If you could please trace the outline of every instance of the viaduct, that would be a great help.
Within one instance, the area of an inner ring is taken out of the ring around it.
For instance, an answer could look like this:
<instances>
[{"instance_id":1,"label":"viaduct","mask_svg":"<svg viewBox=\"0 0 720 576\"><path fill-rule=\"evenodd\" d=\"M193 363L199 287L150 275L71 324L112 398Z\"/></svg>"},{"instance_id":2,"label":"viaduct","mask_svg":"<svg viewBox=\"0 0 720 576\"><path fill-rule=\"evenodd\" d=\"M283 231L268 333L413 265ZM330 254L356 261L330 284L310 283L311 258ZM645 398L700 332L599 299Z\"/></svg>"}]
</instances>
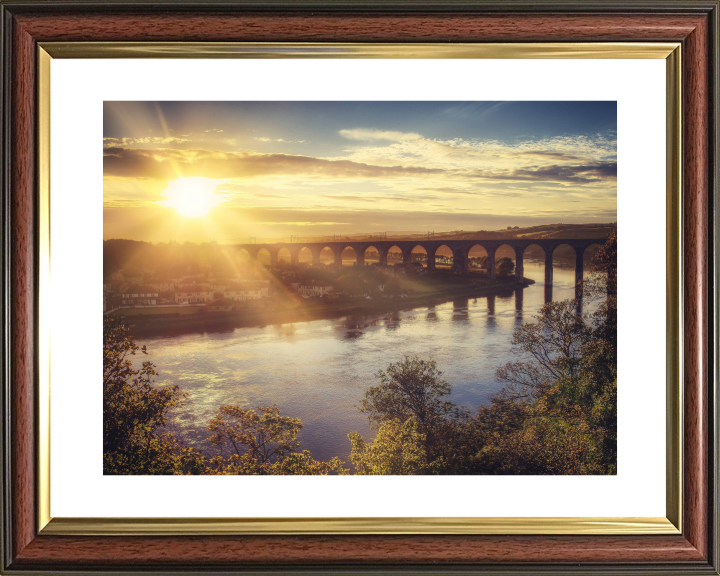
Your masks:
<instances>
[{"instance_id":1,"label":"viaduct","mask_svg":"<svg viewBox=\"0 0 720 576\"><path fill-rule=\"evenodd\" d=\"M342 252L348 247L353 249L356 255L356 265L360 266L364 265L366 251L371 248L378 252L380 264L386 265L388 252L393 248L399 249L403 256L403 263L410 263L412 250L419 246L427 252L427 268L432 271L435 267L435 254L442 245L448 247L453 252L453 271L459 273L467 273L469 269L469 251L476 246L484 248L487 253L487 272L490 278L495 280L495 253L500 246L508 246L515 251L515 277L518 282L522 282L524 272L523 255L526 248L532 245L540 246L545 254L545 285L553 285L553 253L559 245L569 245L575 252L575 270L576 286L581 286L583 275L583 256L586 249L593 244L604 245L606 238L574 239L513 239L491 240L449 240L403 241L379 240L316 242L304 243L240 244L229 247L238 251L245 250L254 260L263 248L269 253L271 264L277 262L280 250L287 249L294 264L299 263L299 252L306 247L312 254L313 264L320 264L320 253L325 247L333 251L335 264L342 264Z\"/></svg>"}]
</instances>

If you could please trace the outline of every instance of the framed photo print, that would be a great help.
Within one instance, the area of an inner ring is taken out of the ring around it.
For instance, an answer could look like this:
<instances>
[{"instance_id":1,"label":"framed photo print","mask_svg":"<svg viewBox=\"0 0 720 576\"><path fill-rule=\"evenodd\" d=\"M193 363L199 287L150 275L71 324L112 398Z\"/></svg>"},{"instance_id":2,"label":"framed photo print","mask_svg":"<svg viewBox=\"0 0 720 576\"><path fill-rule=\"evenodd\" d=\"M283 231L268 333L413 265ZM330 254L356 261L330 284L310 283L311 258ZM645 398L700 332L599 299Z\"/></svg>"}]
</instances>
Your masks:
<instances>
[{"instance_id":1,"label":"framed photo print","mask_svg":"<svg viewBox=\"0 0 720 576\"><path fill-rule=\"evenodd\" d=\"M513 5L509 4L429 4L153 3L3 2L3 109L4 289L3 570L8 573L400 571L717 573L716 166L717 2Z\"/></svg>"}]
</instances>

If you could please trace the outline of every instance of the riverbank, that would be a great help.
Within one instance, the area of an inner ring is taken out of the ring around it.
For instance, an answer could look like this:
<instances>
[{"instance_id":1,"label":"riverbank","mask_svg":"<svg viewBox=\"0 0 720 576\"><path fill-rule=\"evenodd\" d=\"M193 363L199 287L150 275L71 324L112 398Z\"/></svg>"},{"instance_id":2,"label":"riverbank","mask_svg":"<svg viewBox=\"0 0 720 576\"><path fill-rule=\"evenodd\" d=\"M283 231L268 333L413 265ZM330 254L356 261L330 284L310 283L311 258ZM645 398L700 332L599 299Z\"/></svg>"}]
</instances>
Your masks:
<instances>
[{"instance_id":1,"label":"riverbank","mask_svg":"<svg viewBox=\"0 0 720 576\"><path fill-rule=\"evenodd\" d=\"M212 332L224 332L242 327L260 327L268 325L303 322L357 315L369 315L406 310L440 304L457 299L507 294L536 282L528 278L521 284L515 282L514 277L485 284L445 286L442 291L393 298L357 299L314 299L302 302L294 308L274 309L270 307L252 308L232 312L202 313L187 315L126 315L126 320L133 328L133 333L138 337L147 337Z\"/></svg>"}]
</instances>

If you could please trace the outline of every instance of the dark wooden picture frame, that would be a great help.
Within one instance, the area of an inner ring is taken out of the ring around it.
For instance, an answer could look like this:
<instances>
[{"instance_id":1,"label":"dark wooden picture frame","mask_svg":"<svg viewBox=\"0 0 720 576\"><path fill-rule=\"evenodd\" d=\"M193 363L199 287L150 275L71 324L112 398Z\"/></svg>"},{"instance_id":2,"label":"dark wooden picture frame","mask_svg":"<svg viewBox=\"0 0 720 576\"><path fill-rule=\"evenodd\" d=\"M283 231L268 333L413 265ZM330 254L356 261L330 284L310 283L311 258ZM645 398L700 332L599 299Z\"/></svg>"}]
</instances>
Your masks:
<instances>
[{"instance_id":1,"label":"dark wooden picture frame","mask_svg":"<svg viewBox=\"0 0 720 576\"><path fill-rule=\"evenodd\" d=\"M9 0L1 3L2 27L2 249L3 301L2 554L0 569L5 574L144 572L354 572L611 573L718 574L720 564L718 535L717 328L717 151L718 1L700 1L551 3L540 6L525 2L409 3L391 2L371 3L221 2L53 0L31 2ZM682 46L682 228L683 358L682 534L676 535L593 536L567 535L309 535L63 536L38 533L37 398L38 328L37 67L38 42L107 42L435 42L679 42Z\"/></svg>"}]
</instances>

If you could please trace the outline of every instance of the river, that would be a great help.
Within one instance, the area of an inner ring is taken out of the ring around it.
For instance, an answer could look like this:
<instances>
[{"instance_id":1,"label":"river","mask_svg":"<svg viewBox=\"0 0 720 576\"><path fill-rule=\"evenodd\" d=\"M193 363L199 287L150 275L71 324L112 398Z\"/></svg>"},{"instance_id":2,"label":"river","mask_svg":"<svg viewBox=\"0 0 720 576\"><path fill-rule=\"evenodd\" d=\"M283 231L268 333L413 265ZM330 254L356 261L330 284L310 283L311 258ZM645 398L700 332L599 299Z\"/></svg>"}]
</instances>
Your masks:
<instances>
[{"instance_id":1,"label":"river","mask_svg":"<svg viewBox=\"0 0 720 576\"><path fill-rule=\"evenodd\" d=\"M230 404L248 408L277 404L283 415L299 417L305 425L299 436L303 449L310 450L315 458L324 460L337 455L347 462L350 446L347 434L353 430L372 438L366 416L356 409L366 389L376 383L375 374L390 364L412 355L435 360L444 377L452 386L451 401L469 408L481 405L501 387L495 377L495 369L515 359L512 344L513 331L523 323L532 320L544 303L543 264L527 262L523 273L537 283L500 295L456 300L437 305L393 313L236 329L225 331L139 339L138 344L147 345L150 360L156 364L159 374L155 381L160 385L178 385L190 395L184 406L174 411L168 428L183 441L209 452L207 424L222 405ZM573 298L574 269L555 267L554 273L553 300Z\"/></svg>"}]
</instances>

